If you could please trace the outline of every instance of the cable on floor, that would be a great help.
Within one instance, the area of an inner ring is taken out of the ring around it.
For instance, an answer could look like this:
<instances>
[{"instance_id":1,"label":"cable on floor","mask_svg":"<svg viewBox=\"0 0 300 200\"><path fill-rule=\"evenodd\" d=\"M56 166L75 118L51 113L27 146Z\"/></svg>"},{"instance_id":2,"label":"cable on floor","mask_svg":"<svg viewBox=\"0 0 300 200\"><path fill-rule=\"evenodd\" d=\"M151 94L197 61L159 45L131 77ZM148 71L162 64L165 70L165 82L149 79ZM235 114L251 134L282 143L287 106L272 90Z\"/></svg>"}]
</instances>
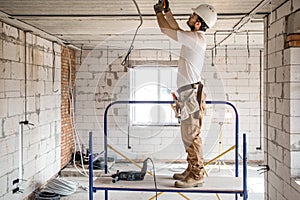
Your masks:
<instances>
[{"instance_id":1,"label":"cable on floor","mask_svg":"<svg viewBox=\"0 0 300 200\"><path fill-rule=\"evenodd\" d=\"M76 191L78 187L78 183L71 181L58 177L57 178L50 180L45 186L45 188L40 192L48 193L52 193L64 196L68 196L71 195L76 192Z\"/></svg>"}]
</instances>

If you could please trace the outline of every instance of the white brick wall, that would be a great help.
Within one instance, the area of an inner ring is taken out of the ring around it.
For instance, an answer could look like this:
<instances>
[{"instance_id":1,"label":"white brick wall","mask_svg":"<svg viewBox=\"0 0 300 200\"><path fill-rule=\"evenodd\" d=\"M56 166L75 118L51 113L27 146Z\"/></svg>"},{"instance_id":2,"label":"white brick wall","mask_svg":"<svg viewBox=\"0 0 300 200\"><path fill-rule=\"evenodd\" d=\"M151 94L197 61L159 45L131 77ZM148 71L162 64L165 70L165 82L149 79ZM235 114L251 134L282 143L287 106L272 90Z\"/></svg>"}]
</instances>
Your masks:
<instances>
[{"instance_id":1,"label":"white brick wall","mask_svg":"<svg viewBox=\"0 0 300 200\"><path fill-rule=\"evenodd\" d=\"M282 200L280 199L291 200L297 199L300 195L300 186L292 179L300 176L299 155L300 129L299 122L300 117L299 106L299 95L300 91L299 82L299 65L300 61L299 56L299 47L293 48L286 48L284 44L286 39L286 16L295 11L299 8L299 1L288 0L276 10L272 12L272 18L269 28L265 23L265 32L269 31L269 37L264 40L268 42L268 52L266 52L266 61L265 72L269 76L265 76L264 91L264 97L267 98L267 105L265 102L265 129L267 137L264 142L267 147L265 157L265 163L270 166L270 170L265 178L265 186L266 190L265 199L272 200Z\"/></svg>"},{"instance_id":2,"label":"white brick wall","mask_svg":"<svg viewBox=\"0 0 300 200\"><path fill-rule=\"evenodd\" d=\"M59 141L61 129L60 128L60 66L61 60L60 55L61 51L59 45L55 44L56 58L55 68L56 72L54 86L52 82L52 43L37 36L27 33L27 79L27 94L28 120L35 125L29 129L25 125L23 134L24 140L24 177L27 181L22 183L21 187L25 189L23 194L12 194L12 180L18 178L18 152L19 148L18 143L18 138L19 122L25 119L25 46L24 48L25 35L23 31L9 25L0 22L2 36L0 40L0 125L1 132L0 139L0 199L22 199L32 192L38 184L44 183L60 169L60 162Z\"/></svg>"},{"instance_id":3,"label":"white brick wall","mask_svg":"<svg viewBox=\"0 0 300 200\"><path fill-rule=\"evenodd\" d=\"M227 58L224 47L217 49L217 54L214 58L214 67L211 66L212 61L211 52L207 52L206 63L202 74L208 95L208 100L223 100L230 101L237 106L240 116L240 133L245 132L249 134L249 160L262 160L262 152L258 152L254 149L259 145L259 133L260 85L259 78L260 74L259 61L260 49L262 46L262 36L254 38L252 41L254 46L250 46L250 58L247 50L245 37L236 36L234 44L227 47ZM94 141L95 151L102 151L103 147L103 114L106 107L111 101L120 100L128 100L130 92L129 77L130 72L126 72L124 67L120 65L123 58L112 57L122 55L125 51L123 50L111 52L106 56L106 49L82 53L84 57L82 65L78 67L76 82L76 126L87 146L88 137L87 134L91 129L95 132ZM143 140L139 138L149 135L155 131L152 127L139 132L136 128L130 128L132 150L127 150L127 136L128 110L124 109L125 105L122 106L117 106L110 110L110 115L117 109L118 116L115 118L109 118L109 137L111 144L127 155L128 154L134 159L143 159L146 153L157 159L163 159L174 160L181 159L185 161L186 157L181 140L179 127L173 128L164 128L161 135L154 136L148 140ZM207 144L204 148L206 152L206 160L218 154L218 149L216 145L212 150L211 146L217 141L219 129L217 124L211 124L211 114L207 111L206 118L208 122L204 126L202 131L203 136L206 140ZM166 60L170 59L168 50L150 50L135 50L131 56L131 60L155 60L151 62L157 64L159 59ZM223 150L233 145L234 125L224 125L224 145ZM178 59L178 48L172 51L172 59ZM233 160L233 154L228 154L225 159ZM209 139L212 133L215 136L214 140ZM107 62L107 56L109 56L109 60L114 62ZM210 104L207 109L213 109ZM236 45L239 41L241 46ZM112 85L109 88L108 83Z\"/></svg>"}]
</instances>

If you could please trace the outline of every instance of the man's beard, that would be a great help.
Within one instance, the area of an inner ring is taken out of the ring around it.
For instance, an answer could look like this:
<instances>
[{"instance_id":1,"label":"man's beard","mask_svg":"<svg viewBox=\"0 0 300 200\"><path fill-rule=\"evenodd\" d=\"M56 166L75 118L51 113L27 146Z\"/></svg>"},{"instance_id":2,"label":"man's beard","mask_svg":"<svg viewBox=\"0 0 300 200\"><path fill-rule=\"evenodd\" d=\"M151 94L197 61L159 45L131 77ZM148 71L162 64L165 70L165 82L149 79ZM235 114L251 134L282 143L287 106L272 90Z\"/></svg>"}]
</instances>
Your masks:
<instances>
[{"instance_id":1,"label":"man's beard","mask_svg":"<svg viewBox=\"0 0 300 200\"><path fill-rule=\"evenodd\" d=\"M190 27L191 31L194 31L195 29L195 25L191 25L190 26L189 21L187 21L187 25Z\"/></svg>"}]
</instances>

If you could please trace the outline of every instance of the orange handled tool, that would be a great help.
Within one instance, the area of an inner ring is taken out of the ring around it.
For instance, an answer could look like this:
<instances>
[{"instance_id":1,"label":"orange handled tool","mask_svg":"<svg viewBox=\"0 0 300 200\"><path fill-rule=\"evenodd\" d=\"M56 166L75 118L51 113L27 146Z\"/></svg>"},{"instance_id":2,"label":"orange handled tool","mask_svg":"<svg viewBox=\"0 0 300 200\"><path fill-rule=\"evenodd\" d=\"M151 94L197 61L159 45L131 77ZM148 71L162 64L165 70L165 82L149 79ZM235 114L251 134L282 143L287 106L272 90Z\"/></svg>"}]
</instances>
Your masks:
<instances>
[{"instance_id":1,"label":"orange handled tool","mask_svg":"<svg viewBox=\"0 0 300 200\"><path fill-rule=\"evenodd\" d=\"M166 8L166 0L159 0L158 3L160 3L158 4L163 3L163 8Z\"/></svg>"}]
</instances>

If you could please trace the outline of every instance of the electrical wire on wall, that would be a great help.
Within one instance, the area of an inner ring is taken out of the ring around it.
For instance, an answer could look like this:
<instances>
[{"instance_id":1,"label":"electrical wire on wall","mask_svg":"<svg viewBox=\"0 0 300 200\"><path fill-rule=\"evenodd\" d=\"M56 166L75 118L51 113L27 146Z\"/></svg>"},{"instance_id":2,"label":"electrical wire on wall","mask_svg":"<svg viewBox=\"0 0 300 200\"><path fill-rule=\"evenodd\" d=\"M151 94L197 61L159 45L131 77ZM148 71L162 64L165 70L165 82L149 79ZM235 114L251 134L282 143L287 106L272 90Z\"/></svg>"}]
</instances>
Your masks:
<instances>
[{"instance_id":1,"label":"electrical wire on wall","mask_svg":"<svg viewBox=\"0 0 300 200\"><path fill-rule=\"evenodd\" d=\"M56 65L56 55L54 42L52 42L52 52L53 58L52 62L53 60L52 67L52 91L53 93L57 93L58 91L58 89L54 90L55 86L55 77L56 69L55 71Z\"/></svg>"},{"instance_id":2,"label":"electrical wire on wall","mask_svg":"<svg viewBox=\"0 0 300 200\"><path fill-rule=\"evenodd\" d=\"M81 144L78 133L77 132L75 126L75 120L74 103L75 105L74 98L74 92L72 82L72 65L70 52L68 46L67 48L69 68L69 74L68 95L70 106L70 118L73 136L74 138L74 144L73 163L74 167L84 176L88 177L87 170L88 169L85 169L82 153L83 151L80 144ZM82 169L82 171L77 167L75 159L76 154L77 150L77 145L80 154L80 158Z\"/></svg>"},{"instance_id":3,"label":"electrical wire on wall","mask_svg":"<svg viewBox=\"0 0 300 200\"><path fill-rule=\"evenodd\" d=\"M133 0L133 2L135 5L139 15L140 21L140 23L137 28L133 37L131 44L125 57L121 64L122 66L126 66L127 68L131 67L129 65L129 56L134 47L133 44L134 42L139 29L142 25L143 23L143 19L138 5L135 0Z\"/></svg>"}]
</instances>

